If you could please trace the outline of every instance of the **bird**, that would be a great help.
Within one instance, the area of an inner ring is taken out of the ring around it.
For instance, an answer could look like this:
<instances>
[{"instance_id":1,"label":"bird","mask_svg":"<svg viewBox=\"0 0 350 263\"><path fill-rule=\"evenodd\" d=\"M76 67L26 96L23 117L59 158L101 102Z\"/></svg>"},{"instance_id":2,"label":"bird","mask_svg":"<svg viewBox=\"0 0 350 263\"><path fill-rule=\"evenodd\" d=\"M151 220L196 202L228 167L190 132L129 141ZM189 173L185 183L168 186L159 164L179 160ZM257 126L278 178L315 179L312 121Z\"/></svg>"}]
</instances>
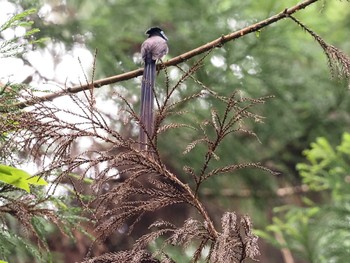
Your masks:
<instances>
[{"instance_id":1,"label":"bird","mask_svg":"<svg viewBox=\"0 0 350 263\"><path fill-rule=\"evenodd\" d=\"M149 140L153 133L154 120L153 113L154 95L153 91L155 82L156 72L156 62L168 53L168 47L167 43L168 39L161 28L157 27L153 27L148 29L145 33L149 37L141 44L141 53L142 59L144 63L144 68L142 80L141 85L141 101L140 122L139 145L139 150L147 150L149 147Z\"/></svg>"}]
</instances>

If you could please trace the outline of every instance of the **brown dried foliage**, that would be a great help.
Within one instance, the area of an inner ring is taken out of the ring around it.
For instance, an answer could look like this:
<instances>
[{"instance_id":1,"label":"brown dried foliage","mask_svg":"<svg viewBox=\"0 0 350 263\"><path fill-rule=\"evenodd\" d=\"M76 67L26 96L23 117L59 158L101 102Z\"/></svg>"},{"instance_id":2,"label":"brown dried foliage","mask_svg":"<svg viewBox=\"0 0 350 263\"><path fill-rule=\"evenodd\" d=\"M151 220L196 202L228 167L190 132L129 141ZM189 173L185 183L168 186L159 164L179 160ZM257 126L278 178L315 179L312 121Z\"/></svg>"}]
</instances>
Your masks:
<instances>
[{"instance_id":1,"label":"brown dried foliage","mask_svg":"<svg viewBox=\"0 0 350 263\"><path fill-rule=\"evenodd\" d=\"M4 185L0 189L0 198L1 202L0 209L0 222L2 226L2 231L6 232L7 230L5 227L8 223L9 218L3 215L10 215L17 219L22 227L21 232L25 233L29 236L32 236L39 248L43 248L48 251L48 247L47 244L39 234L31 222L35 218L44 218L57 226L64 235L65 232L63 228L61 219L57 216L53 210L47 208L43 203L45 203L46 199L38 199L31 195L23 194L14 198L11 197L11 194L7 194L15 190L12 186Z\"/></svg>"},{"instance_id":2,"label":"brown dried foliage","mask_svg":"<svg viewBox=\"0 0 350 263\"><path fill-rule=\"evenodd\" d=\"M242 98L237 90L228 97L218 95L192 76L201 66L204 56L185 72L174 85L170 86L170 80L166 78L166 91L162 99L158 96L154 134L148 134L150 140L148 151L140 151L136 141L125 136L107 122L105 116L96 109L93 90L84 93L83 97L72 94L68 98L74 103L76 110L58 108L53 103L39 101L33 106L25 111L13 111L1 115L0 131L7 134L7 140L1 147L2 158L7 158L12 154L11 149L15 148L21 151L28 151L36 161L46 165L40 174L44 176L55 175L54 183L67 182L74 173L94 180L94 199L82 205L94 210L93 215L96 221L96 242L102 241L116 231L127 226L129 234L144 215L175 204L187 204L197 210L202 219L188 218L181 227L162 221L153 223L150 227L150 233L139 238L130 250L105 255L86 260L85 262L173 262L161 249L153 255L146 250L149 243L161 237L166 238L164 244L175 245L182 247L198 244L192 260L198 261L204 248L211 247L206 261L221 262L242 262L247 258L254 258L258 253L256 238L251 232L250 220L247 216L237 221L235 213L226 213L222 219L222 232L216 230L213 221L201 202L197 194L202 183L213 176L230 173L243 168L252 167L270 171L256 163L236 164L213 168L209 163L220 158L216 153L219 146L231 133L242 132L252 136L256 135L245 127L245 121L249 119L259 123L263 118L252 112L251 108L257 104L264 103L268 97L255 99ZM188 129L189 127L198 131L203 135L189 143L183 154L190 154L197 145L202 144L207 148L201 170L196 171L190 166L183 167L185 174L189 175L188 182L183 182L178 175L170 171L162 161L160 149L157 144L159 136L170 129ZM213 108L210 112L210 118L199 123L196 127L186 123L165 123L169 116L187 114L183 109L188 102L209 98L225 105L223 113ZM130 125L140 125L138 115L126 98L115 92L123 108L119 114L128 116ZM172 96L182 83L190 79L195 82L198 90L181 99L174 99ZM102 145L101 149L90 149L77 151L76 142L85 137L92 138ZM113 179L119 182L106 192L105 187ZM27 99L36 99L32 93L21 93ZM99 168L102 163L107 164L104 169Z\"/></svg>"},{"instance_id":3,"label":"brown dried foliage","mask_svg":"<svg viewBox=\"0 0 350 263\"><path fill-rule=\"evenodd\" d=\"M350 87L350 58L343 52L334 46L327 43L317 34L306 26L301 22L291 15L289 17L316 40L323 50L327 58L329 67L332 75L332 77L336 77L341 79L343 78L349 80L349 89Z\"/></svg>"}]
</instances>

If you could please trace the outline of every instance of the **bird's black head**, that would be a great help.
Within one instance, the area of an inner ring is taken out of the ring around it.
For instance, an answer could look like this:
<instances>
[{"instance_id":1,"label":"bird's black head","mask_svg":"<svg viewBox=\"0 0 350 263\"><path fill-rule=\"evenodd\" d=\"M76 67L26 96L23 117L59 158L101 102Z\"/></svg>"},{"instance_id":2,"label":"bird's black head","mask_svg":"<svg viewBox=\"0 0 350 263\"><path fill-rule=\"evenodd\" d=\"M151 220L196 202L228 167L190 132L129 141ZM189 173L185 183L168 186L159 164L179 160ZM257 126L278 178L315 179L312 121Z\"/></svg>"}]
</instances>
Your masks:
<instances>
[{"instance_id":1,"label":"bird's black head","mask_svg":"<svg viewBox=\"0 0 350 263\"><path fill-rule=\"evenodd\" d=\"M153 27L149 29L144 33L148 34L149 37L154 36L156 35L161 37L167 41L168 41L168 39L161 28L157 27Z\"/></svg>"}]
</instances>

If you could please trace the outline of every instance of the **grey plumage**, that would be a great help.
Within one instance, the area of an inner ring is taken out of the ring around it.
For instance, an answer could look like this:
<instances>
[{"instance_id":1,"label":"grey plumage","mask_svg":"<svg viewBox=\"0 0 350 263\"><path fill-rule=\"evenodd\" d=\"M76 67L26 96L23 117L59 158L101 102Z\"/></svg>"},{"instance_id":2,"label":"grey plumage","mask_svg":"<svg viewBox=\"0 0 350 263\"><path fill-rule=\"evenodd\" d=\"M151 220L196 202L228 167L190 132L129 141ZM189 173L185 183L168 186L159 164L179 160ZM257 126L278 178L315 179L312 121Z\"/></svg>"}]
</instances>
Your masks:
<instances>
[{"instance_id":1,"label":"grey plumage","mask_svg":"<svg viewBox=\"0 0 350 263\"><path fill-rule=\"evenodd\" d=\"M140 150L144 150L148 148L147 145L153 134L153 110L154 96L153 91L155 82L156 72L156 61L162 58L162 57L168 53L167 38L159 27L155 27L150 29L146 32L149 36L143 43L141 47L141 54L145 65L142 79L141 90L141 106L140 121L141 119L139 141L140 145Z\"/></svg>"}]
</instances>

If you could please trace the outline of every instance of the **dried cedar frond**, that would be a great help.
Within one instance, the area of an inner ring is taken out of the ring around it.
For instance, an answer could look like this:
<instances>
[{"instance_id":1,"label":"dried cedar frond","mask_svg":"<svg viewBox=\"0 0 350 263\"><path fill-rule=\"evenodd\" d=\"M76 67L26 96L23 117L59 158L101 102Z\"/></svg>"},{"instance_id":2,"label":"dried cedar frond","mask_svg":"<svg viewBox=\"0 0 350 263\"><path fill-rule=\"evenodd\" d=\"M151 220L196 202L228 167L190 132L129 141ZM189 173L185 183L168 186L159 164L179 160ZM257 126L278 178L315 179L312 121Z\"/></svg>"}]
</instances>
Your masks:
<instances>
[{"instance_id":1,"label":"dried cedar frond","mask_svg":"<svg viewBox=\"0 0 350 263\"><path fill-rule=\"evenodd\" d=\"M230 165L214 169L205 175L204 179L206 179L214 175L222 174L225 173L229 173L238 170L248 168L255 168L260 169L274 175L278 174L276 172L271 170L264 166L263 166L259 163L245 163L247 164L242 163L240 164L234 165Z\"/></svg>"},{"instance_id":2,"label":"dried cedar frond","mask_svg":"<svg viewBox=\"0 0 350 263\"><path fill-rule=\"evenodd\" d=\"M317 41L323 50L328 59L328 63L332 76L333 77L344 78L350 81L350 62L350 58L343 52L337 48L332 45L327 44L322 38L313 31L307 27L293 16L289 16L291 19L307 32Z\"/></svg>"},{"instance_id":3,"label":"dried cedar frond","mask_svg":"<svg viewBox=\"0 0 350 263\"><path fill-rule=\"evenodd\" d=\"M213 245L211 250L210 257L211 262L224 263L240 263L249 258L254 260L259 253L257 242L257 237L251 233L251 226L250 219L246 216L239 220L237 219L237 215L232 212L226 212L223 216L221 221L222 227L222 231ZM242 230L244 230L244 234L242 234Z\"/></svg>"},{"instance_id":4,"label":"dried cedar frond","mask_svg":"<svg viewBox=\"0 0 350 263\"><path fill-rule=\"evenodd\" d=\"M122 263L120 262L127 263L159 263L161 262L157 259L153 258L149 252L144 250L136 251L131 250L133 251L122 251L115 253L107 253L100 256L94 257L92 258L81 262L83 263Z\"/></svg>"},{"instance_id":5,"label":"dried cedar frond","mask_svg":"<svg viewBox=\"0 0 350 263\"><path fill-rule=\"evenodd\" d=\"M135 180L127 180L121 183L107 193L97 198L95 202L98 209L97 218L98 218L96 231L99 233L99 238L102 240L112 233L116 229L121 228L124 224L128 224L130 228L147 212L152 212L171 205L187 202L186 197L181 187L172 181L165 181L155 179L157 178L150 177L149 179L142 182ZM112 206L115 208L110 208Z\"/></svg>"},{"instance_id":6,"label":"dried cedar frond","mask_svg":"<svg viewBox=\"0 0 350 263\"><path fill-rule=\"evenodd\" d=\"M245 256L248 258L253 259L257 258L255 257L261 254L260 253L258 245L258 237L252 233L252 223L250 218L246 215L244 215L241 219L241 223L244 229L245 235L244 239L245 247L244 246L245 252Z\"/></svg>"},{"instance_id":7,"label":"dried cedar frond","mask_svg":"<svg viewBox=\"0 0 350 263\"><path fill-rule=\"evenodd\" d=\"M203 224L203 223L198 221L191 218L190 218L185 221L183 226L178 228L173 231L174 232L167 241L167 243L174 245L180 245L184 247L186 247L192 242L195 240L209 239L210 237L206 228Z\"/></svg>"}]
</instances>

